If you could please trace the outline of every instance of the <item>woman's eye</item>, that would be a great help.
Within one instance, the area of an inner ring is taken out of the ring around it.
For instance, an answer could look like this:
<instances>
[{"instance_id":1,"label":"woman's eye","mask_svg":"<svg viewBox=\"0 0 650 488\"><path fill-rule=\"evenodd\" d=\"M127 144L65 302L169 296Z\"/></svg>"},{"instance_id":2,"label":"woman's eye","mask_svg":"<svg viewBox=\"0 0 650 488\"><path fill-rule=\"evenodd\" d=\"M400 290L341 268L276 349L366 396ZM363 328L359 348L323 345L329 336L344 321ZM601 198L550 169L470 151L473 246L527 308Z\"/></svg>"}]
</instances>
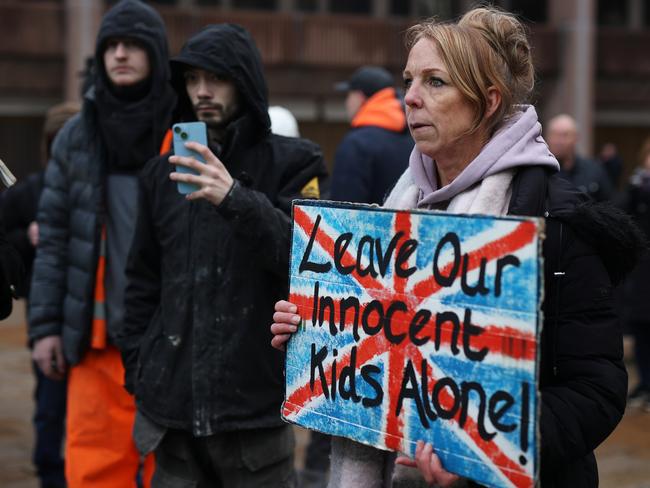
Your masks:
<instances>
[{"instance_id":1,"label":"woman's eye","mask_svg":"<svg viewBox=\"0 0 650 488\"><path fill-rule=\"evenodd\" d=\"M445 84L444 81L439 78L435 77L431 77L428 81L429 85L433 86L434 87L441 87Z\"/></svg>"},{"instance_id":2,"label":"woman's eye","mask_svg":"<svg viewBox=\"0 0 650 488\"><path fill-rule=\"evenodd\" d=\"M412 80L410 79L404 79L403 82L403 86L406 91L411 86L412 82Z\"/></svg>"}]
</instances>

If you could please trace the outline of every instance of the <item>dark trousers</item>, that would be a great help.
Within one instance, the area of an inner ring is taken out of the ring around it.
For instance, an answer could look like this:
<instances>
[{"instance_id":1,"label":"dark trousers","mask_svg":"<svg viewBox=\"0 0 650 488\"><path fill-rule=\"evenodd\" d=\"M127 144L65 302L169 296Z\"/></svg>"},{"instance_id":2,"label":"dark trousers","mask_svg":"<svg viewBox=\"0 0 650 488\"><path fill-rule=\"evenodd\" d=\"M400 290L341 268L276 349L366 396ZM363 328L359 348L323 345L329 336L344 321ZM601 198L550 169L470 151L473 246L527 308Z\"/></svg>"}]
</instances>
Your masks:
<instances>
[{"instance_id":1,"label":"dark trousers","mask_svg":"<svg viewBox=\"0 0 650 488\"><path fill-rule=\"evenodd\" d=\"M33 423L35 431L35 447L33 453L33 462L36 467L41 488L62 488L66 486L64 472L64 461L62 457L62 447L65 429L67 381L57 381L46 378L37 366L33 363L36 385L34 396L35 402L35 413L33 419Z\"/></svg>"},{"instance_id":2,"label":"dark trousers","mask_svg":"<svg viewBox=\"0 0 650 488\"><path fill-rule=\"evenodd\" d=\"M190 433L171 429L167 431L155 450L156 467L151 488L294 488L296 484L295 472L293 467L295 442L292 427L287 425L275 428L230 432L204 437L193 437Z\"/></svg>"},{"instance_id":3,"label":"dark trousers","mask_svg":"<svg viewBox=\"0 0 650 488\"><path fill-rule=\"evenodd\" d=\"M634 335L635 353L635 358L639 375L639 384L645 390L650 391L650 321L631 321L630 326Z\"/></svg>"},{"instance_id":4,"label":"dark trousers","mask_svg":"<svg viewBox=\"0 0 650 488\"><path fill-rule=\"evenodd\" d=\"M305 469L312 471L315 471L327 473L329 471L331 444L331 436L315 431L310 431L310 438L306 453L305 464Z\"/></svg>"}]
</instances>

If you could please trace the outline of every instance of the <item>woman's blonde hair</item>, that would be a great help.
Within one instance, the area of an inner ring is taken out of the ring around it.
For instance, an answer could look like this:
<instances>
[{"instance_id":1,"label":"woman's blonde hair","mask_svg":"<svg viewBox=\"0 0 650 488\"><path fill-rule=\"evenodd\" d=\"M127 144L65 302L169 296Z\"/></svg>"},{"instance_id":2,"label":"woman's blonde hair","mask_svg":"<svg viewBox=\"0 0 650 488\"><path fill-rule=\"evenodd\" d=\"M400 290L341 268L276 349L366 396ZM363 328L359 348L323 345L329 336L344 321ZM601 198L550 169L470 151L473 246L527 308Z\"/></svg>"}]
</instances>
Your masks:
<instances>
[{"instance_id":1,"label":"woman's blonde hair","mask_svg":"<svg viewBox=\"0 0 650 488\"><path fill-rule=\"evenodd\" d=\"M501 104L487 121L486 126L490 134L513 111L516 105L527 102L534 87L534 69L526 30L523 24L513 15L491 7L480 7L467 12L457 23L447 22L441 23L432 18L408 28L406 35L406 45L409 50L420 40L424 38L434 41L437 45L441 57L454 84L475 108L475 117L470 132L477 130L486 117L488 105L488 87L495 86L501 94Z\"/></svg>"}]
</instances>

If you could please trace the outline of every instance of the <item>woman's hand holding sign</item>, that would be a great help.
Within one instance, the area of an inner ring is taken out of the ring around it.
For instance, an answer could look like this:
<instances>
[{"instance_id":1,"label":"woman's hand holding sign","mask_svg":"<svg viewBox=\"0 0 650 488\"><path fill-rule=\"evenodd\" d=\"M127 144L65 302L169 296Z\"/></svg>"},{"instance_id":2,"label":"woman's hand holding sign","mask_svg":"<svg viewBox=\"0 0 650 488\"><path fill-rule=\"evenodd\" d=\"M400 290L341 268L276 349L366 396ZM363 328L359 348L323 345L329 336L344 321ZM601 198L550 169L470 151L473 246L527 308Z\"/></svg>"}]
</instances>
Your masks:
<instances>
[{"instance_id":1,"label":"woman's hand holding sign","mask_svg":"<svg viewBox=\"0 0 650 488\"><path fill-rule=\"evenodd\" d=\"M224 165L219 159L207 146L194 142L188 142L184 145L189 149L195 151L204 158L205 164L198 161L194 158L190 157L176 156L170 156L168 163L185 167L196 171L198 175L186 173L182 173L175 171L170 174L170 179L177 182L183 182L193 184L198 186L199 190L190 193L185 197L189 200L193 200L201 198L205 199L217 206L221 204L224 199L233 186L234 180Z\"/></svg>"},{"instance_id":2,"label":"woman's hand holding sign","mask_svg":"<svg viewBox=\"0 0 650 488\"><path fill-rule=\"evenodd\" d=\"M271 344L274 348L281 350L286 350L286 343L293 333L297 331L298 324L300 323L300 317L297 313L297 306L285 300L281 300L275 303L275 312L273 316L274 323L270 326L273 337Z\"/></svg>"},{"instance_id":3,"label":"woman's hand holding sign","mask_svg":"<svg viewBox=\"0 0 650 488\"><path fill-rule=\"evenodd\" d=\"M417 467L427 483L438 487L445 488L450 487L461 478L459 476L449 472L444 469L439 458L433 449L431 444L418 440L414 460L404 456L398 457L395 463L411 467Z\"/></svg>"}]
</instances>

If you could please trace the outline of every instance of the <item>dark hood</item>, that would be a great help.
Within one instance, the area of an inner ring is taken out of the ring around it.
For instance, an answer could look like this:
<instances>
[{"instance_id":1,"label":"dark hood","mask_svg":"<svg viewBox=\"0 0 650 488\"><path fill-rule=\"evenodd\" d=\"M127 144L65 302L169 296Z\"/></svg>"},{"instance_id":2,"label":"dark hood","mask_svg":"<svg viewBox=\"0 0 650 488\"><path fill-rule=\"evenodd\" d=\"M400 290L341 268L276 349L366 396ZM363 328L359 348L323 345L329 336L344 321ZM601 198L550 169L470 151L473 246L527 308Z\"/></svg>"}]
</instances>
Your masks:
<instances>
[{"instance_id":1,"label":"dark hood","mask_svg":"<svg viewBox=\"0 0 650 488\"><path fill-rule=\"evenodd\" d=\"M211 72L233 81L238 91L242 107L242 115L230 125L245 126L257 134L267 134L270 130L270 120L268 114L268 90L263 71L263 66L259 52L251 36L243 27L233 24L218 24L207 26L187 41L179 55L171 60L172 82L179 98L178 107L178 117L182 120L194 120L195 116L185 88L183 72L188 65Z\"/></svg>"},{"instance_id":2,"label":"dark hood","mask_svg":"<svg viewBox=\"0 0 650 488\"><path fill-rule=\"evenodd\" d=\"M121 0L104 15L97 38L95 57L96 71L94 83L98 125L105 148L108 171L136 171L158 153L165 133L170 124L176 96L170 82L170 70L168 60L168 46L165 26L161 16L152 8L139 0ZM109 38L126 37L138 40L147 50L150 67L150 78L135 86L118 90L110 84L104 65L104 54Z\"/></svg>"},{"instance_id":3,"label":"dark hood","mask_svg":"<svg viewBox=\"0 0 650 488\"><path fill-rule=\"evenodd\" d=\"M161 81L170 80L170 72L168 63L169 53L165 26L163 20L157 11L139 0L122 0L105 14L102 20L96 42L95 59L98 75L96 81L98 91L103 90L108 82L105 70L103 56L107 40L112 37L127 37L136 39L144 44L149 54L152 78L151 90L155 96L161 93L164 85Z\"/></svg>"}]
</instances>

